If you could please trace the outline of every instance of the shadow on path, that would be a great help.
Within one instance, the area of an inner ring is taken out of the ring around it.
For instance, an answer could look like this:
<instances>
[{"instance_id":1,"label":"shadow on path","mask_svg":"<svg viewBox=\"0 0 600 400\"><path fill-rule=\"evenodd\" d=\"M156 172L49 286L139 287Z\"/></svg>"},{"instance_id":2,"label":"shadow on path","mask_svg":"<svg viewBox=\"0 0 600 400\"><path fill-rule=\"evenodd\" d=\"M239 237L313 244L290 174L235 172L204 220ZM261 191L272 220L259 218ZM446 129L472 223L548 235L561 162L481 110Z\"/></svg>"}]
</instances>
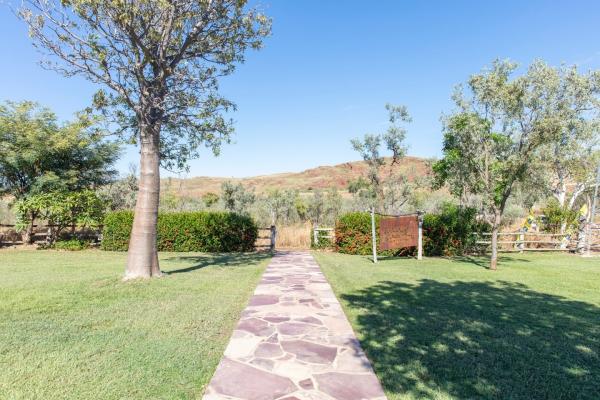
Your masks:
<instances>
[{"instance_id":1,"label":"shadow on path","mask_svg":"<svg viewBox=\"0 0 600 400\"><path fill-rule=\"evenodd\" d=\"M167 274L173 274L191 272L209 266L232 267L251 264L255 264L273 256L271 253L259 252L254 252L252 253L232 253L212 254L192 256L186 256L172 257L165 259L168 261L179 261L192 262L193 265L178 269L162 271Z\"/></svg>"},{"instance_id":2,"label":"shadow on path","mask_svg":"<svg viewBox=\"0 0 600 400\"><path fill-rule=\"evenodd\" d=\"M361 343L372 361L385 389L391 393L404 394L411 398L431 398L444 393L458 399L600 399L600 308L584 302L571 301L562 297L537 292L522 284L507 282L465 282L443 283L432 280L422 280L416 285L386 281L352 294L342 295L342 299L355 309L361 309L361 314L357 316L358 330L362 336Z\"/></svg>"}]
</instances>

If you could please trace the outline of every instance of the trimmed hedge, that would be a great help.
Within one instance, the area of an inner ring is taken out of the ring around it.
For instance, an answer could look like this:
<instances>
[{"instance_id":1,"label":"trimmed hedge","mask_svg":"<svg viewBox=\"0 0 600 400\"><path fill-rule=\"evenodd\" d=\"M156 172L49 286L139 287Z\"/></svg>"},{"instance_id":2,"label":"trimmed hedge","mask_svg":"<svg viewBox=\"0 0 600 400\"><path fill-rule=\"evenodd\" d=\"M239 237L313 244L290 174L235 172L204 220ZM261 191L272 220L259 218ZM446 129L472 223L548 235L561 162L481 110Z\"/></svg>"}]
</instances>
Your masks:
<instances>
[{"instance_id":1,"label":"trimmed hedge","mask_svg":"<svg viewBox=\"0 0 600 400\"><path fill-rule=\"evenodd\" d=\"M219 252L252 251L258 235L258 230L254 221L249 217L227 212L178 212L174 213L159 213L157 232L157 243L159 251L169 251L188 252L192 251L207 252ZM118 211L107 214L104 223L103 238L101 248L105 250L116 251L127 251L133 220L133 211Z\"/></svg>"},{"instance_id":2,"label":"trimmed hedge","mask_svg":"<svg viewBox=\"0 0 600 400\"><path fill-rule=\"evenodd\" d=\"M442 206L442 211L438 214L425 214L423 222L423 248L425 256L446 256L461 255L476 250L476 237L472 233L489 231L489 225L476 220L477 213L475 209L466 207L462 208L453 204L447 203ZM371 230L371 217L369 212L352 212L341 216L336 223L335 233L336 239L336 250L341 253L360 255L372 255ZM383 256L396 255L413 255L416 248L409 248L386 251L382 251L378 249L378 254ZM380 243L379 232L379 224L381 216L376 215L376 233L378 248Z\"/></svg>"},{"instance_id":3,"label":"trimmed hedge","mask_svg":"<svg viewBox=\"0 0 600 400\"><path fill-rule=\"evenodd\" d=\"M343 215L336 221L335 234L335 239L336 249L339 253L362 255L372 255L371 228L371 215L367 212L352 212ZM376 235L378 250L378 254L382 256L403 255L409 255L414 253L415 249L411 248L383 251L379 249L380 242L379 233L379 224L382 216L375 215L376 231Z\"/></svg>"},{"instance_id":4,"label":"trimmed hedge","mask_svg":"<svg viewBox=\"0 0 600 400\"><path fill-rule=\"evenodd\" d=\"M109 251L127 251L133 222L133 217L134 213L131 211L116 211L105 214L104 225L102 234L101 249Z\"/></svg>"}]
</instances>

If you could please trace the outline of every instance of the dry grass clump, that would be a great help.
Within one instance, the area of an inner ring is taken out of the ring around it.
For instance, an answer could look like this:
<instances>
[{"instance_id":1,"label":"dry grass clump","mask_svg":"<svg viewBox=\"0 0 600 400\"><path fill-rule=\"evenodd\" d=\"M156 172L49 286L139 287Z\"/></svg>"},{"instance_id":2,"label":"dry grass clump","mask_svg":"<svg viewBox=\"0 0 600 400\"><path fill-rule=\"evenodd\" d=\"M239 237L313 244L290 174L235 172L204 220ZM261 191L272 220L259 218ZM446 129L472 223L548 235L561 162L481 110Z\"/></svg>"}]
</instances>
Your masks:
<instances>
[{"instance_id":1,"label":"dry grass clump","mask_svg":"<svg viewBox=\"0 0 600 400\"><path fill-rule=\"evenodd\" d=\"M311 224L308 222L305 223L295 224L294 225L277 227L277 232L276 249L309 249L311 244L310 238L311 232Z\"/></svg>"}]
</instances>

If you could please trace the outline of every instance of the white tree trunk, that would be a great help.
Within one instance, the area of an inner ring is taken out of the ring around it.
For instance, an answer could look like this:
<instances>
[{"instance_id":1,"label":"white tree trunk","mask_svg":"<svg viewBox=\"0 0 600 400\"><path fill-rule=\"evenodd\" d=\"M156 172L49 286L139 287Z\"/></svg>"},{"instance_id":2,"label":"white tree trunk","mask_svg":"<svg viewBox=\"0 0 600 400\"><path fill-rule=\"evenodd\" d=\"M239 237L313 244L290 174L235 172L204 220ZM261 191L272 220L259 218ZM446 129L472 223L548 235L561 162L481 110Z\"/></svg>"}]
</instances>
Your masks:
<instances>
[{"instance_id":1,"label":"white tree trunk","mask_svg":"<svg viewBox=\"0 0 600 400\"><path fill-rule=\"evenodd\" d=\"M157 248L157 226L160 186L158 133L142 135L141 148L140 179L133 224L129 245L127 264L124 280L161 276L158 259Z\"/></svg>"}]
</instances>

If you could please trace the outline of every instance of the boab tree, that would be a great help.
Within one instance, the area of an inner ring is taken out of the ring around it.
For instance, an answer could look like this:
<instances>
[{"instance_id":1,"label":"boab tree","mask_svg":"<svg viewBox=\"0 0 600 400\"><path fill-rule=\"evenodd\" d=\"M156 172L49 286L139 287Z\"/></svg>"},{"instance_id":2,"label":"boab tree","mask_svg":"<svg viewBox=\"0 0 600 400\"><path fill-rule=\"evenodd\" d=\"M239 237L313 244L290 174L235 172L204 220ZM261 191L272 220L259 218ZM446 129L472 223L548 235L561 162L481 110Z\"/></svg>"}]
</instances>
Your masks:
<instances>
[{"instance_id":1,"label":"boab tree","mask_svg":"<svg viewBox=\"0 0 600 400\"><path fill-rule=\"evenodd\" d=\"M548 148L561 140L567 120L566 105L557 106L555 71L540 61L534 62L523 75L510 79L517 66L513 62L496 60L490 69L470 77L467 83L468 95L460 86L454 96L457 109L444 119L443 158L433 166L439 183L448 183L451 190L457 196L474 195L479 197L483 211L492 228L490 269L496 270L498 234L507 201L518 190L524 193L547 193L550 187Z\"/></svg>"},{"instance_id":2,"label":"boab tree","mask_svg":"<svg viewBox=\"0 0 600 400\"><path fill-rule=\"evenodd\" d=\"M156 228L159 200L159 165L169 168L184 168L190 158L197 157L200 146L204 144L217 153L222 142L228 140L232 131L231 121L226 118L226 112L234 108L234 104L221 96L218 91L218 78L233 72L236 63L243 62L247 48L260 49L264 37L270 33L270 20L255 9L247 9L245 0L25 0L19 14L30 28L30 35L38 48L52 56L55 62L44 62L46 66L69 76L80 75L104 87L94 96L95 106L115 119L122 135L127 135L140 146L141 160L139 191L129 249L125 279L160 275L156 243Z\"/></svg>"}]
</instances>

